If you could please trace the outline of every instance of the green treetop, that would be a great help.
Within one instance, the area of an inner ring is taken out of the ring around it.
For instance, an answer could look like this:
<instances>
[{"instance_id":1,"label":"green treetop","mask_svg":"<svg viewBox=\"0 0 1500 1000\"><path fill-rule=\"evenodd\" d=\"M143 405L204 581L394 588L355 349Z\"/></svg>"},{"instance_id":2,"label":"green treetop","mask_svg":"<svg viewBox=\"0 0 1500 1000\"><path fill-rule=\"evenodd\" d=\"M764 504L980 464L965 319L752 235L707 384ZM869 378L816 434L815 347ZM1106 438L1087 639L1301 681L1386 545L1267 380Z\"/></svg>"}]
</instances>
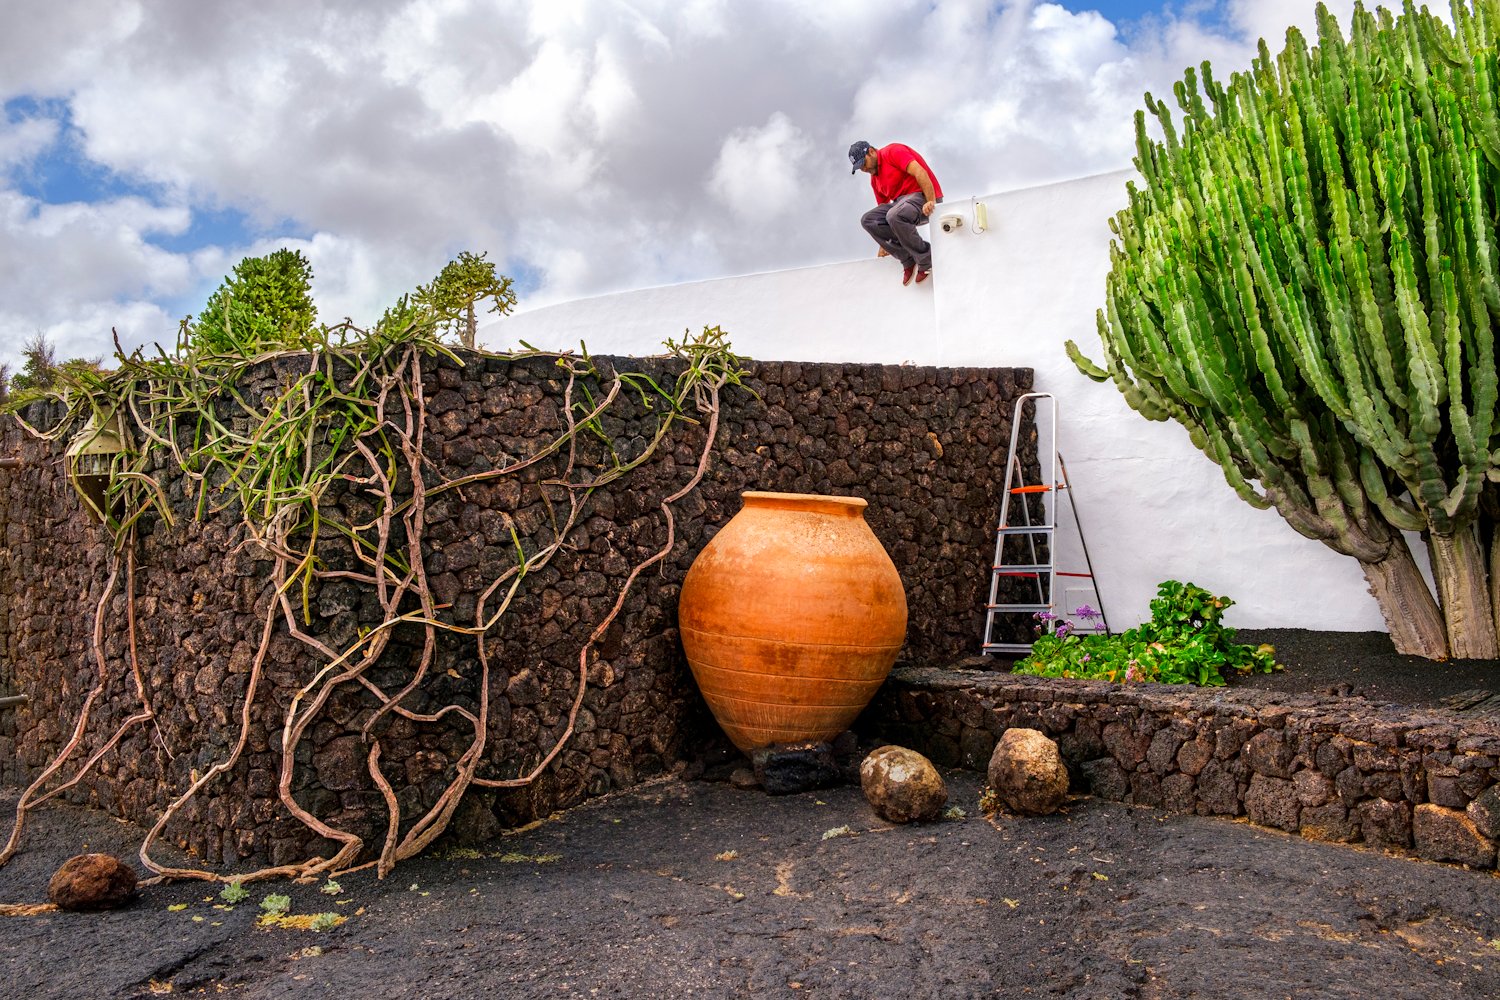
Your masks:
<instances>
[{"instance_id":1,"label":"green treetop","mask_svg":"<svg viewBox=\"0 0 1500 1000\"><path fill-rule=\"evenodd\" d=\"M265 257L245 257L210 298L191 330L191 344L212 353L250 356L275 350L303 348L314 326L317 313L311 297L312 265L300 252L282 248Z\"/></svg>"}]
</instances>

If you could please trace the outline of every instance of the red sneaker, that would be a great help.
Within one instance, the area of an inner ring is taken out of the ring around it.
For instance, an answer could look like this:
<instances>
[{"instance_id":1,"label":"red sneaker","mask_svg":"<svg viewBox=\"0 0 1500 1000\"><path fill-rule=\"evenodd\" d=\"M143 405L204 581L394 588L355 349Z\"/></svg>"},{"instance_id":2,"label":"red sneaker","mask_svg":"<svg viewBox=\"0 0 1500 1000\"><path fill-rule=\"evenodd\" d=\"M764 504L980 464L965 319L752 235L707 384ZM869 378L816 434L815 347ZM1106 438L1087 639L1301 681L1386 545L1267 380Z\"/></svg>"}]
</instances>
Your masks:
<instances>
[{"instance_id":1,"label":"red sneaker","mask_svg":"<svg viewBox=\"0 0 1500 1000\"><path fill-rule=\"evenodd\" d=\"M918 285L930 277L931 272L928 270L917 269L915 276L915 280Z\"/></svg>"},{"instance_id":2,"label":"red sneaker","mask_svg":"<svg viewBox=\"0 0 1500 1000\"><path fill-rule=\"evenodd\" d=\"M903 286L910 284L913 277L914 265L909 265L904 268L902 282ZM919 276L918 281L922 280Z\"/></svg>"}]
</instances>

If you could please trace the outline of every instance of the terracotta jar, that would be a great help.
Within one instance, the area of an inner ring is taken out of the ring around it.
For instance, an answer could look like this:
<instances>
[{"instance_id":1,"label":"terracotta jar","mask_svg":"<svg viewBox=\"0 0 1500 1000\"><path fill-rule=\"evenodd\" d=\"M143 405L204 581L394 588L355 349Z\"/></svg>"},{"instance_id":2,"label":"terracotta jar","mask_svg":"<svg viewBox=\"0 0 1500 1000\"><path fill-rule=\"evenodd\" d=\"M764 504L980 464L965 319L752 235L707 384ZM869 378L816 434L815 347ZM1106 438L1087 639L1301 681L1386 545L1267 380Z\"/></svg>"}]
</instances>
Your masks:
<instances>
[{"instance_id":1,"label":"terracotta jar","mask_svg":"<svg viewBox=\"0 0 1500 1000\"><path fill-rule=\"evenodd\" d=\"M863 518L867 502L859 498L747 491L742 510L702 549L683 582L678 621L687 658L702 694L726 734L743 751L775 743L830 740L846 730L886 678L905 637L907 607L901 580L890 558Z\"/></svg>"}]
</instances>

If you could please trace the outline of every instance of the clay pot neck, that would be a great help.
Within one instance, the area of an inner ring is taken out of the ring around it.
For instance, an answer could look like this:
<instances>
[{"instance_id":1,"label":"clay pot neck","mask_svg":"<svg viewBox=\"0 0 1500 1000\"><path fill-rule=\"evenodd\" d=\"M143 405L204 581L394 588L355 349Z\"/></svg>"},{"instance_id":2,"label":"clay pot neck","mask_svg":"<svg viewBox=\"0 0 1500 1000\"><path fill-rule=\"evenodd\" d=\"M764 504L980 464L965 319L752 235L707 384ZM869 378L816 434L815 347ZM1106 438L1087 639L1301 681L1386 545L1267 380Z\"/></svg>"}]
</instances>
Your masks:
<instances>
[{"instance_id":1,"label":"clay pot neck","mask_svg":"<svg viewBox=\"0 0 1500 1000\"><path fill-rule=\"evenodd\" d=\"M861 519L868 502L863 498L807 494L749 491L742 494L745 507L815 513Z\"/></svg>"}]
</instances>

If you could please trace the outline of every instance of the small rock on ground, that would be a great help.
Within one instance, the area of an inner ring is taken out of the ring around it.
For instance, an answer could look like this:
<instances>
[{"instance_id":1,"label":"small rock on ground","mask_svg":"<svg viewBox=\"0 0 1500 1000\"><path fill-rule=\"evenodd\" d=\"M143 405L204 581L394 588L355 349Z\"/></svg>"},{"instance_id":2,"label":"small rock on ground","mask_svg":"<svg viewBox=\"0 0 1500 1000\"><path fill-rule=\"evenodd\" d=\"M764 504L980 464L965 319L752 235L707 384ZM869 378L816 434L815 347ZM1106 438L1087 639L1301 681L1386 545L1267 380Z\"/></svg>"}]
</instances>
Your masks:
<instances>
[{"instance_id":1,"label":"small rock on ground","mask_svg":"<svg viewBox=\"0 0 1500 1000\"><path fill-rule=\"evenodd\" d=\"M123 905L130 900L136 890L138 879L133 869L111 855L94 853L74 856L61 865L49 883L49 898L59 909L71 911L91 911L113 909Z\"/></svg>"},{"instance_id":2,"label":"small rock on ground","mask_svg":"<svg viewBox=\"0 0 1500 1000\"><path fill-rule=\"evenodd\" d=\"M948 799L947 787L942 777L927 758L913 750L893 745L877 749L868 755L861 766L861 786L867 799L878 815L894 824L937 819Z\"/></svg>"},{"instance_id":3,"label":"small rock on ground","mask_svg":"<svg viewBox=\"0 0 1500 1000\"><path fill-rule=\"evenodd\" d=\"M995 748L988 766L987 776L990 786L1009 809L1024 815L1046 815L1055 812L1066 799L1069 783L1067 771L1056 743L1037 730L1025 728L1010 728L1002 735Z\"/></svg>"}]
</instances>

